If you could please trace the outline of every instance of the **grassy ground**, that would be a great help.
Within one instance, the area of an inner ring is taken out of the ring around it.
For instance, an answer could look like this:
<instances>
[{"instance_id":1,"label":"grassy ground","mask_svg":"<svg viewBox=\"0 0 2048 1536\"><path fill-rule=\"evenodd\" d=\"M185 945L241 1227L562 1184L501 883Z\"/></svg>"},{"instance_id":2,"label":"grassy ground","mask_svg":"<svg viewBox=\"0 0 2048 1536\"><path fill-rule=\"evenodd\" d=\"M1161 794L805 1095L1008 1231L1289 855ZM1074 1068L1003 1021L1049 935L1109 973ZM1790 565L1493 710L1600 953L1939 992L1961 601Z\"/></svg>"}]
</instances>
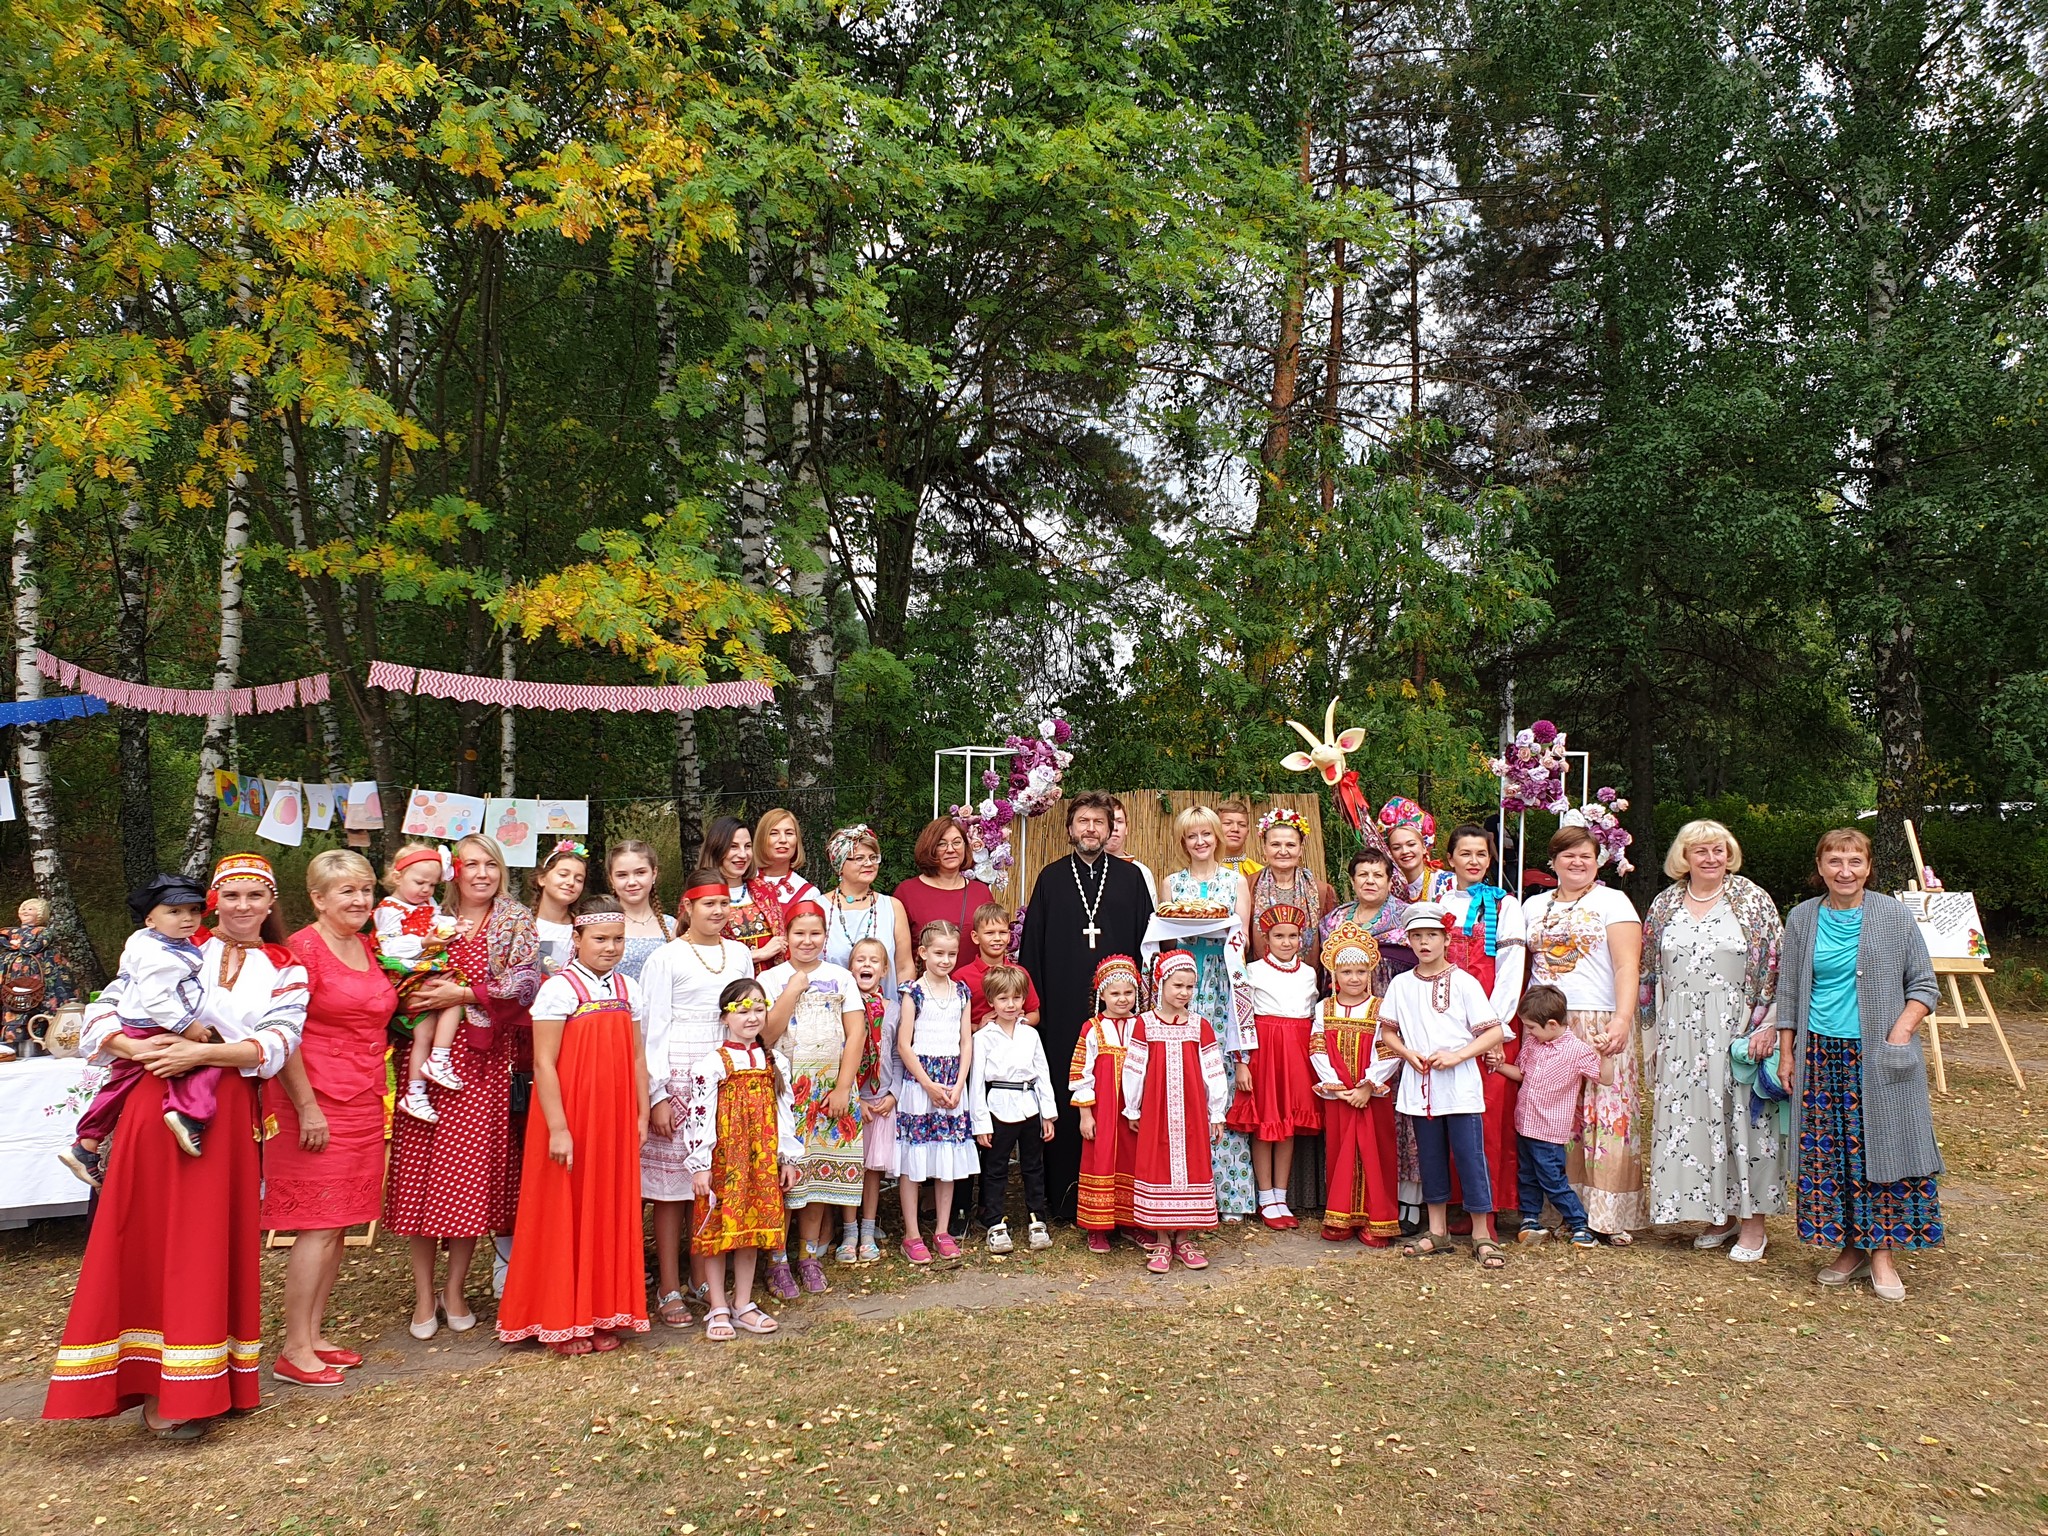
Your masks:
<instances>
[{"instance_id":1,"label":"grassy ground","mask_svg":"<svg viewBox=\"0 0 2048 1536\"><path fill-rule=\"evenodd\" d=\"M0 1236L0 1443L7 1451L0 1531L211 1532L917 1532L1410 1530L2048 1533L2048 1390L2039 1364L2048 1333L2036 1270L2048 1170L2043 1125L1973 1034L1951 1050L1953 1094L1936 1108L1946 1156L1947 1248L1906 1262L1907 1303L1818 1290L1783 1218L1765 1263L1749 1268L1689 1249L1689 1231L1652 1238L1631 1251L1514 1250L1505 1274L1485 1278L1467 1256L1420 1262L1263 1231L1219 1239L1210 1274L1146 1281L1129 1249L1095 1260L1065 1235L1054 1253L913 1276L896 1262L839 1282L833 1297L788 1308L782 1337L714 1347L697 1336L654 1336L609 1359L566 1361L468 1338L420 1346L404 1336L402 1259L393 1243L349 1258L336 1332L373 1341L371 1363L342 1394L266 1389L266 1407L189 1448L157 1444L132 1424L44 1425L32 1421L78 1256L75 1223ZM2025 1067L2048 1073L2048 1025L2027 1020L2013 1030Z\"/></svg>"}]
</instances>

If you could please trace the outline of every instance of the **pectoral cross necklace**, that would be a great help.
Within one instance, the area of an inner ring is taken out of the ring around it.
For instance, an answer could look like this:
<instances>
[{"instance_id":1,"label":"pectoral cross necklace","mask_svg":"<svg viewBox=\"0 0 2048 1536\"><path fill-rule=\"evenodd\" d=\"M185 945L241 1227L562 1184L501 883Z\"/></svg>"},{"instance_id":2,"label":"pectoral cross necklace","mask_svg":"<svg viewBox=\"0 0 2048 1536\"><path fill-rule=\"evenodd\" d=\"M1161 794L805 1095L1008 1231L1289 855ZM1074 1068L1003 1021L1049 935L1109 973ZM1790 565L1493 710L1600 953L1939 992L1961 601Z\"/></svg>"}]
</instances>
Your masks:
<instances>
[{"instance_id":1,"label":"pectoral cross necklace","mask_svg":"<svg viewBox=\"0 0 2048 1536\"><path fill-rule=\"evenodd\" d=\"M1096 918L1107 887L1107 862L1098 858L1100 878L1092 904L1081 876L1082 862L1077 855L1070 855L1070 862L1086 922L1081 931L1087 939L1089 948L1095 950L1102 932Z\"/></svg>"}]
</instances>

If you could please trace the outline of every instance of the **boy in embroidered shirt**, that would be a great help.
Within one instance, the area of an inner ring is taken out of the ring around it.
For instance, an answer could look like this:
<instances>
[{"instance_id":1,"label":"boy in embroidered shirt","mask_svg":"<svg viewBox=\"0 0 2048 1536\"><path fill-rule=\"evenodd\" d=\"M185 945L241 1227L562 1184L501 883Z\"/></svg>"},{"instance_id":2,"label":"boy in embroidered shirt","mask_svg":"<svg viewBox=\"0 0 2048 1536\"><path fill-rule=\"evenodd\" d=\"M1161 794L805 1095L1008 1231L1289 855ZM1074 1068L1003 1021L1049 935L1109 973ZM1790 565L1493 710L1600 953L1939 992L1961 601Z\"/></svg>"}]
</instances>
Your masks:
<instances>
[{"instance_id":1,"label":"boy in embroidered shirt","mask_svg":"<svg viewBox=\"0 0 2048 1536\"><path fill-rule=\"evenodd\" d=\"M981 1149L980 1212L990 1253L1003 1254L1014 1250L1005 1217L1009 1165L1013 1146L1021 1169L1029 1218L1029 1246L1035 1251L1053 1245L1046 1222L1047 1204L1042 1145L1055 1135L1058 1112L1047 1059L1037 1030L1023 1019L1028 978L1021 968L1005 965L989 969L984 984L991 1008L988 1024L977 1037L970 1077L969 1106L971 1128Z\"/></svg>"},{"instance_id":2,"label":"boy in embroidered shirt","mask_svg":"<svg viewBox=\"0 0 2048 1536\"><path fill-rule=\"evenodd\" d=\"M988 1021L992 1007L985 994L985 979L992 968L1014 964L1010 948L1013 915L1002 904L990 902L977 907L972 917L971 932L976 952L955 969L954 976L970 989L972 1026L978 1033ZM1040 1021L1040 1000L1027 975L1023 1022L1035 1028Z\"/></svg>"},{"instance_id":3,"label":"boy in embroidered shirt","mask_svg":"<svg viewBox=\"0 0 2048 1536\"><path fill-rule=\"evenodd\" d=\"M196 1042L211 1041L213 1034L197 1017L205 989L199 975L205 956L193 937L201 932L207 901L205 890L184 875L159 875L129 896L129 907L140 925L124 944L115 985L110 987L124 1036L140 1039L168 1032ZM100 1144L117 1123L125 1099L146 1072L143 1066L127 1057L116 1057L104 1082L78 1124L73 1145L59 1157L73 1173L96 1188L101 1184ZM181 1151L199 1157L203 1134L216 1111L221 1068L202 1066L166 1082L163 1117Z\"/></svg>"},{"instance_id":4,"label":"boy in embroidered shirt","mask_svg":"<svg viewBox=\"0 0 2048 1536\"><path fill-rule=\"evenodd\" d=\"M1603 1060L1590 1044L1569 1032L1566 997L1559 988L1541 984L1531 987L1520 1002L1517 1017L1524 1038L1518 1063L1493 1062L1495 1072L1521 1085L1515 1108L1521 1226L1516 1239L1525 1244L1541 1242L1550 1235L1538 1223L1546 1198L1563 1217L1574 1247L1589 1248L1599 1245L1585 1209L1566 1177L1566 1162L1584 1082L1599 1078Z\"/></svg>"},{"instance_id":5,"label":"boy in embroidered shirt","mask_svg":"<svg viewBox=\"0 0 2048 1536\"><path fill-rule=\"evenodd\" d=\"M1424 900L1408 908L1403 928L1418 961L1415 969L1392 979L1380 1010L1381 1021L1392 1033L1387 1042L1405 1062L1395 1106L1414 1132L1430 1231L1401 1250L1406 1257L1432 1256L1454 1249L1447 1230L1451 1164L1455 1159L1473 1227L1475 1253L1484 1269L1502 1269L1505 1259L1494 1232L1490 1181L1483 1140L1484 1085L1479 1058L1502 1040L1503 1032L1484 989L1474 977L1448 963L1446 917L1441 906Z\"/></svg>"}]
</instances>

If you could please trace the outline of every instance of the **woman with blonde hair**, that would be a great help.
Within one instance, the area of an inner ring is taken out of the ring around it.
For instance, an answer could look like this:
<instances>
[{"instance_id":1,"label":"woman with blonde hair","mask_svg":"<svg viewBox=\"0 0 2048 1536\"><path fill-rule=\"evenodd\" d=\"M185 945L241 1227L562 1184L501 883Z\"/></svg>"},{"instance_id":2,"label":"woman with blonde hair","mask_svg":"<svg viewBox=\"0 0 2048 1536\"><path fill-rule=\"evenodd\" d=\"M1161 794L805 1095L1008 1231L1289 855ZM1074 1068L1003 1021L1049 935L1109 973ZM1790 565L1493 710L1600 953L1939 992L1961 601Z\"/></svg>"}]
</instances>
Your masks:
<instances>
[{"instance_id":1,"label":"woman with blonde hair","mask_svg":"<svg viewBox=\"0 0 2048 1536\"><path fill-rule=\"evenodd\" d=\"M339 1386L342 1370L362 1365L362 1355L326 1339L322 1327L326 1305L339 1275L345 1229L377 1218L384 1176L384 1093L387 1029L399 1003L395 986L378 959L375 937L362 932L378 898L376 873L365 857L349 849L329 849L311 859L305 879L316 920L292 935L287 945L307 973L309 988L301 1045L279 1073L285 1102L272 1104L279 1128L265 1146L263 1227L297 1234L286 1265L283 1313L286 1337L274 1373L302 1385Z\"/></svg>"},{"instance_id":2,"label":"woman with blonde hair","mask_svg":"<svg viewBox=\"0 0 2048 1536\"><path fill-rule=\"evenodd\" d=\"M1653 899L1645 917L1637 1021L1655 1042L1647 1159L1651 1223L1706 1222L1693 1246L1711 1251L1734 1239L1731 1258L1745 1264L1763 1258L1766 1217L1788 1209L1788 1119L1777 1067L1788 1041L1779 1027L1777 1001L1782 923L1770 894L1740 875L1742 847L1726 825L1698 819L1680 828L1667 851L1663 868L1674 883Z\"/></svg>"},{"instance_id":3,"label":"woman with blonde hair","mask_svg":"<svg viewBox=\"0 0 2048 1536\"><path fill-rule=\"evenodd\" d=\"M758 878L770 888L786 922L791 909L801 901L822 899L815 885L801 873L806 859L801 827L795 813L777 806L763 814L755 825L753 840Z\"/></svg>"},{"instance_id":4,"label":"woman with blonde hair","mask_svg":"<svg viewBox=\"0 0 2048 1536\"><path fill-rule=\"evenodd\" d=\"M1880 1299L1902 1300L1906 1292L1895 1265L1894 1252L1941 1246L1944 1231L1936 1177L1944 1170L1932 1124L1925 1060L1916 1033L1940 998L1928 953L1912 914L1900 901L1866 888L1871 871L1871 842L1856 828L1838 828L1820 838L1815 859L1827 895L1801 903L1788 917L1783 941L1779 996L1781 1024L1792 1040L1793 1057L1786 1081L1793 1107L1791 1139L1798 1149L1797 1219L1801 1241L1842 1250L1815 1278L1822 1286L1845 1287L1866 1276Z\"/></svg>"},{"instance_id":5,"label":"woman with blonde hair","mask_svg":"<svg viewBox=\"0 0 2048 1536\"><path fill-rule=\"evenodd\" d=\"M1162 904L1196 903L1223 908L1227 917L1200 934L1181 927L1171 943L1194 957L1197 981L1192 1013L1210 1021L1223 1048L1230 1089L1219 1112L1224 1114L1238 1095L1252 1092L1251 1042L1241 1036L1236 998L1246 986L1246 965L1251 937L1252 890L1244 876L1222 861L1223 827L1219 814L1205 804L1185 808L1173 819L1174 836L1188 861L1187 867L1167 875ZM1212 1174L1220 1212L1225 1220L1238 1221L1257 1208L1259 1186L1255 1177L1252 1135L1243 1131L1225 1130L1212 1153Z\"/></svg>"},{"instance_id":6,"label":"woman with blonde hair","mask_svg":"<svg viewBox=\"0 0 2048 1536\"><path fill-rule=\"evenodd\" d=\"M464 1299L464 1283L478 1238L513 1231L519 1171L511 1131L511 1077L518 1035L531 1032L529 1008L542 980L538 937L530 911L507 895L511 883L502 852L494 839L475 833L456 842L445 908L458 922L450 954L461 975L483 978L472 986L451 975L426 982L415 999L426 1008L462 1005L465 1017L452 1053L465 1087L432 1124L405 1116L395 1118L384 1222L394 1234L408 1238L417 1294L409 1329L417 1339L433 1338L442 1318L457 1333L475 1327L476 1318ZM445 1291L435 1287L436 1249L445 1239L449 1266Z\"/></svg>"}]
</instances>

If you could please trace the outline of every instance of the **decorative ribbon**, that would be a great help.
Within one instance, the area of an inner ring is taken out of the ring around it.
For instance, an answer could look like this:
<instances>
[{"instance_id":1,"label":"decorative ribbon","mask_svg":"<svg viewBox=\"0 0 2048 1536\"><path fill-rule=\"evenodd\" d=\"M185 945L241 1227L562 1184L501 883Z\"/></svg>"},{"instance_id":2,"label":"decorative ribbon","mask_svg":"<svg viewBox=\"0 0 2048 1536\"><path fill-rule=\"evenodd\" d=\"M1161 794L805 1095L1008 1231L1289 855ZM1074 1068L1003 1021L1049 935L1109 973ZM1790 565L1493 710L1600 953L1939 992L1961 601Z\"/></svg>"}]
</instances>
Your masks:
<instances>
[{"instance_id":1,"label":"decorative ribbon","mask_svg":"<svg viewBox=\"0 0 2048 1536\"><path fill-rule=\"evenodd\" d=\"M0 727L20 724L37 723L105 714L107 704L96 696L62 695L0 704Z\"/></svg>"},{"instance_id":2,"label":"decorative ribbon","mask_svg":"<svg viewBox=\"0 0 2048 1536\"><path fill-rule=\"evenodd\" d=\"M252 715L279 711L300 704L318 704L330 697L330 675L321 673L279 683L227 690L197 690L171 689L137 684L93 672L38 649L37 667L44 677L115 706L156 714L195 716Z\"/></svg>"},{"instance_id":3,"label":"decorative ribbon","mask_svg":"<svg viewBox=\"0 0 2048 1536\"><path fill-rule=\"evenodd\" d=\"M369 668L368 685L390 691L453 700L528 709L618 712L669 712L761 704L773 700L773 685L756 680L725 681L703 685L593 685L552 683L453 673L373 661Z\"/></svg>"}]
</instances>

